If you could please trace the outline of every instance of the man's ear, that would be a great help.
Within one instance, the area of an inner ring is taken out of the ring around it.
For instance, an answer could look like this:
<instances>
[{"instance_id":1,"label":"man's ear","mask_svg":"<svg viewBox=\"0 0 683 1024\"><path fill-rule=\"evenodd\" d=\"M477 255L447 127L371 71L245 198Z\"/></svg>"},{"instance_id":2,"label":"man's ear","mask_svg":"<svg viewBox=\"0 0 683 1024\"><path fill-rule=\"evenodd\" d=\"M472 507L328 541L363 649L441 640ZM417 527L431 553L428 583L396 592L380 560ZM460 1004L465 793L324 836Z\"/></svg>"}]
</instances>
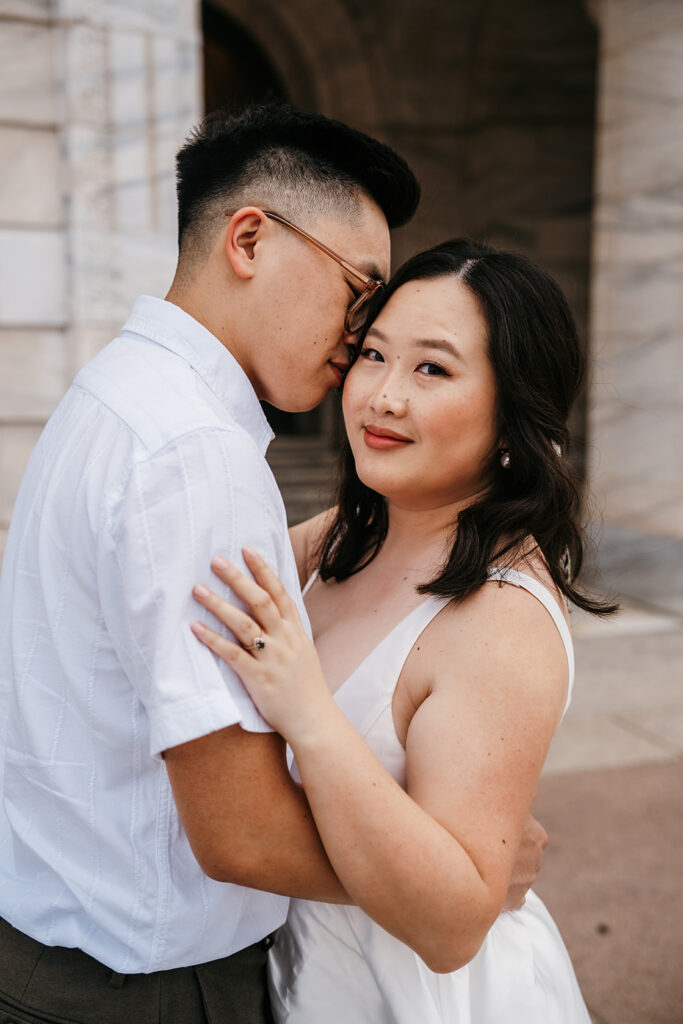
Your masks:
<instances>
[{"instance_id":1,"label":"man's ear","mask_svg":"<svg viewBox=\"0 0 683 1024\"><path fill-rule=\"evenodd\" d=\"M255 207L245 207L240 209L229 219L225 240L225 251L233 270L237 277L244 279L252 278L255 273L255 260L257 247L267 226L267 219L263 211Z\"/></svg>"}]
</instances>

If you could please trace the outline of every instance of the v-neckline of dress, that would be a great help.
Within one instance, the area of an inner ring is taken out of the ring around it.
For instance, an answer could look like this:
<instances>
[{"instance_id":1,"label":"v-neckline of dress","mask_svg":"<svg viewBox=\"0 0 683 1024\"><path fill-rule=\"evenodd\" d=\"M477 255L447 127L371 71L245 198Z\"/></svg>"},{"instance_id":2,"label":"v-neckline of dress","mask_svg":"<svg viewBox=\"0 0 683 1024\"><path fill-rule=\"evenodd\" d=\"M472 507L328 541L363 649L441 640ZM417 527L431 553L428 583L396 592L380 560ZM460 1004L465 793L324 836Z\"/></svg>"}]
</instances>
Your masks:
<instances>
[{"instance_id":1,"label":"v-neckline of dress","mask_svg":"<svg viewBox=\"0 0 683 1024\"><path fill-rule=\"evenodd\" d=\"M337 699L337 695L341 693L366 664L385 644L398 631L419 611L425 608L425 606L436 601L444 601L444 605L448 603L447 599L437 597L436 595L429 595L407 614L381 639L375 645L354 669L344 679L336 689L331 691L333 698Z\"/></svg>"}]
</instances>

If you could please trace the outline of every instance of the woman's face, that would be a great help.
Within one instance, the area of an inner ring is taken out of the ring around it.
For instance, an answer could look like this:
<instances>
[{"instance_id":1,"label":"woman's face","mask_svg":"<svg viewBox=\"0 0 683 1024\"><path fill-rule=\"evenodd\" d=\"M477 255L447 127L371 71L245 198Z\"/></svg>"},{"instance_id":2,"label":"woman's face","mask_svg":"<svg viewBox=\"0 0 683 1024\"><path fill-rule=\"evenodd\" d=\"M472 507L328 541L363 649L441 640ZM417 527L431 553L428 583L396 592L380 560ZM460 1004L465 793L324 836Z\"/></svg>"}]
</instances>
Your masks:
<instances>
[{"instance_id":1,"label":"woman's face","mask_svg":"<svg viewBox=\"0 0 683 1024\"><path fill-rule=\"evenodd\" d=\"M488 354L488 329L477 300L466 285L453 276L411 281L400 287L384 307L367 334L358 359L347 375L342 396L345 422L359 477L366 485L404 508L432 509L456 503L469 504L488 487L491 452L501 443L497 435L496 382Z\"/></svg>"}]
</instances>

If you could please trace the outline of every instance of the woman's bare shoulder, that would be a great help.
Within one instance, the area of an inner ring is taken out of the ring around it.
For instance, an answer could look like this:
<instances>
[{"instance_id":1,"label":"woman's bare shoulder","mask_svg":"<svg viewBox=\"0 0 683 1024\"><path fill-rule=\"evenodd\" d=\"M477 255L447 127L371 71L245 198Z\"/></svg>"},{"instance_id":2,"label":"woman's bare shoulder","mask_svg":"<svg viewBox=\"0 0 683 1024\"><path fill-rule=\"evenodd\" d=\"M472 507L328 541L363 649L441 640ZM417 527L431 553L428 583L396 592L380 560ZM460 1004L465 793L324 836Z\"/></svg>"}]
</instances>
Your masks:
<instances>
[{"instance_id":1,"label":"woman's bare shoulder","mask_svg":"<svg viewBox=\"0 0 683 1024\"><path fill-rule=\"evenodd\" d=\"M414 704L439 687L480 688L484 677L494 681L502 675L534 691L534 676L541 685L550 675L566 681L566 650L557 627L538 598L525 589L494 579L460 601L451 601L435 616L412 651L406 664L405 682L411 684ZM544 563L527 559L505 567L522 572L546 586L562 607L562 596L557 590Z\"/></svg>"},{"instance_id":2,"label":"woman's bare shoulder","mask_svg":"<svg viewBox=\"0 0 683 1024\"><path fill-rule=\"evenodd\" d=\"M294 526L289 529L289 534L295 558L301 587L305 584L316 566L316 561L320 543L333 521L336 511L336 507L332 507L307 520Z\"/></svg>"},{"instance_id":3,"label":"woman's bare shoulder","mask_svg":"<svg viewBox=\"0 0 683 1024\"><path fill-rule=\"evenodd\" d=\"M545 587L557 603L568 622L568 611L566 599L553 579L546 560L534 539L530 536L520 545L518 549L506 558L505 564L497 568L512 569L534 579ZM504 577L500 582L505 583Z\"/></svg>"},{"instance_id":4,"label":"woman's bare shoulder","mask_svg":"<svg viewBox=\"0 0 683 1024\"><path fill-rule=\"evenodd\" d=\"M509 715L521 711L529 715L540 713L556 728L566 700L567 683L567 658L562 638L543 605L531 593L518 587L491 582L461 602L448 604L428 626L410 657L409 674L405 681L414 712L426 698L437 699L443 708L457 709L480 704L506 708Z\"/></svg>"},{"instance_id":5,"label":"woman's bare shoulder","mask_svg":"<svg viewBox=\"0 0 683 1024\"><path fill-rule=\"evenodd\" d=\"M502 678L518 687L518 692L528 689L531 701L549 678L557 678L557 706L561 712L566 686L567 657L562 638L546 609L534 594L503 579L493 578L464 599L449 601L431 621L409 655L397 687L394 700L394 717L399 737L404 744L411 717L425 699L436 692L446 690L459 702L468 691L476 692L478 700L484 692L483 680L487 679L496 691ZM491 568L512 569L534 579L546 587L564 612L566 608L563 596L553 582L546 561L532 540Z\"/></svg>"}]
</instances>

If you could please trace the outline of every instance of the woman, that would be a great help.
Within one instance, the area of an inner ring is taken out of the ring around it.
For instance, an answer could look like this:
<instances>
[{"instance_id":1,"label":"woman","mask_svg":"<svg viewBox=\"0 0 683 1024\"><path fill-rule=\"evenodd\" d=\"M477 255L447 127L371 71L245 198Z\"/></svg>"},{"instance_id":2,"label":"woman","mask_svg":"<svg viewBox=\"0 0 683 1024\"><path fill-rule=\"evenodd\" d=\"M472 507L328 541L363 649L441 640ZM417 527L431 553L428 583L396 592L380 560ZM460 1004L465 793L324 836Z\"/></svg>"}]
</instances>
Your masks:
<instances>
[{"instance_id":1,"label":"woman","mask_svg":"<svg viewBox=\"0 0 683 1024\"><path fill-rule=\"evenodd\" d=\"M398 271L380 301L344 385L343 405L348 441L337 508L291 531L302 579L312 573L306 593L316 650L281 585L256 554L244 553L253 581L231 567L219 573L251 610L251 616L213 596L201 601L238 637L235 645L196 623L196 634L239 673L263 715L287 739L330 861L356 907L294 901L273 950L270 975L274 1009L278 1022L552 1024L589 1022L566 950L546 909L531 892L521 910L500 914L516 850L549 745L570 698L574 664L565 599L595 613L613 610L576 590L568 568L580 568L582 543L577 521L578 496L566 458L568 413L582 380L583 360L571 314L555 282L524 258L458 239L412 258Z\"/></svg>"}]
</instances>

